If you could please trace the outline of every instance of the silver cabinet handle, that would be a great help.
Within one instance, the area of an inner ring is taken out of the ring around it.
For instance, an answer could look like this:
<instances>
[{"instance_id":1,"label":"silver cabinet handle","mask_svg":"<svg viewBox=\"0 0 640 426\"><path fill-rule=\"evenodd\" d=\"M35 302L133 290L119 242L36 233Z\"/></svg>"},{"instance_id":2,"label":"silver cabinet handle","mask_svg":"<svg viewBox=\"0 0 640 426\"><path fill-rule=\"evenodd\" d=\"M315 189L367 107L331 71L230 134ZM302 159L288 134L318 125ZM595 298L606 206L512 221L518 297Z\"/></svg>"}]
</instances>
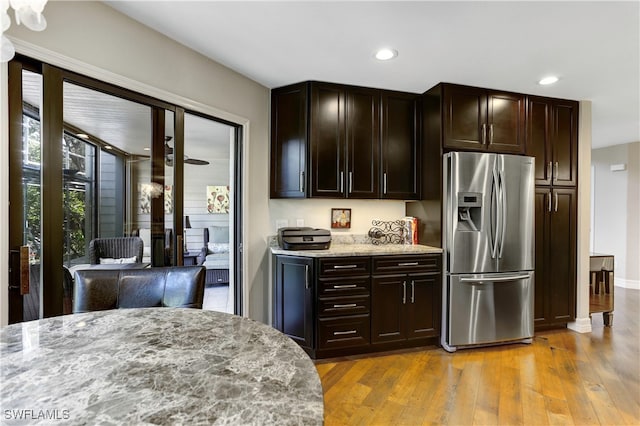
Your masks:
<instances>
[{"instance_id":1,"label":"silver cabinet handle","mask_svg":"<svg viewBox=\"0 0 640 426\"><path fill-rule=\"evenodd\" d=\"M335 336L342 335L346 335L355 334L358 332L355 330L351 330L347 331L337 331L333 332L333 335Z\"/></svg>"},{"instance_id":2,"label":"silver cabinet handle","mask_svg":"<svg viewBox=\"0 0 640 426\"><path fill-rule=\"evenodd\" d=\"M383 175L383 194L387 195L387 174L386 171Z\"/></svg>"},{"instance_id":3,"label":"silver cabinet handle","mask_svg":"<svg viewBox=\"0 0 640 426\"><path fill-rule=\"evenodd\" d=\"M353 172L349 172L348 180L349 178L348 185L348 192L351 193L353 192Z\"/></svg>"},{"instance_id":4,"label":"silver cabinet handle","mask_svg":"<svg viewBox=\"0 0 640 426\"><path fill-rule=\"evenodd\" d=\"M406 281L403 281L403 298L402 303L405 304L406 304Z\"/></svg>"},{"instance_id":5,"label":"silver cabinet handle","mask_svg":"<svg viewBox=\"0 0 640 426\"><path fill-rule=\"evenodd\" d=\"M553 176L554 182L557 182L558 178L558 172L559 164L557 160L554 165L554 174Z\"/></svg>"},{"instance_id":6,"label":"silver cabinet handle","mask_svg":"<svg viewBox=\"0 0 640 426\"><path fill-rule=\"evenodd\" d=\"M333 288L336 289L354 288L356 288L356 286L355 284L352 284L348 285L334 285Z\"/></svg>"},{"instance_id":7,"label":"silver cabinet handle","mask_svg":"<svg viewBox=\"0 0 640 426\"><path fill-rule=\"evenodd\" d=\"M494 136L493 128L493 124L490 124L489 129L489 144L493 143L493 134Z\"/></svg>"},{"instance_id":8,"label":"silver cabinet handle","mask_svg":"<svg viewBox=\"0 0 640 426\"><path fill-rule=\"evenodd\" d=\"M415 301L415 282L413 279L411 282L411 303L413 304Z\"/></svg>"},{"instance_id":9,"label":"silver cabinet handle","mask_svg":"<svg viewBox=\"0 0 640 426\"><path fill-rule=\"evenodd\" d=\"M485 143L486 145L486 124L482 124L481 129L481 136L483 146Z\"/></svg>"},{"instance_id":10,"label":"silver cabinet handle","mask_svg":"<svg viewBox=\"0 0 640 426\"><path fill-rule=\"evenodd\" d=\"M551 212L552 210L552 196L551 191L547 194L548 206L548 212Z\"/></svg>"},{"instance_id":11,"label":"silver cabinet handle","mask_svg":"<svg viewBox=\"0 0 640 426\"><path fill-rule=\"evenodd\" d=\"M357 306L357 304L353 303L351 304L335 304L334 303L333 308L353 308Z\"/></svg>"},{"instance_id":12,"label":"silver cabinet handle","mask_svg":"<svg viewBox=\"0 0 640 426\"><path fill-rule=\"evenodd\" d=\"M309 275L309 266L307 265L305 265L305 288L308 289L310 288Z\"/></svg>"},{"instance_id":13,"label":"silver cabinet handle","mask_svg":"<svg viewBox=\"0 0 640 426\"><path fill-rule=\"evenodd\" d=\"M354 264L349 264L351 265L334 265L333 268L336 269L353 269L358 267L358 266Z\"/></svg>"},{"instance_id":14,"label":"silver cabinet handle","mask_svg":"<svg viewBox=\"0 0 640 426\"><path fill-rule=\"evenodd\" d=\"M304 192L304 171L301 171L299 175L299 186L300 192Z\"/></svg>"},{"instance_id":15,"label":"silver cabinet handle","mask_svg":"<svg viewBox=\"0 0 640 426\"><path fill-rule=\"evenodd\" d=\"M556 192L554 192L554 212L557 212L558 210L558 193Z\"/></svg>"},{"instance_id":16,"label":"silver cabinet handle","mask_svg":"<svg viewBox=\"0 0 640 426\"><path fill-rule=\"evenodd\" d=\"M407 262L403 263L398 263L398 266L418 266L419 264L419 262Z\"/></svg>"},{"instance_id":17,"label":"silver cabinet handle","mask_svg":"<svg viewBox=\"0 0 640 426\"><path fill-rule=\"evenodd\" d=\"M340 174L340 192L344 192L344 172L341 171Z\"/></svg>"},{"instance_id":18,"label":"silver cabinet handle","mask_svg":"<svg viewBox=\"0 0 640 426\"><path fill-rule=\"evenodd\" d=\"M550 161L547 165L547 177L548 179L552 179L552 162Z\"/></svg>"}]
</instances>

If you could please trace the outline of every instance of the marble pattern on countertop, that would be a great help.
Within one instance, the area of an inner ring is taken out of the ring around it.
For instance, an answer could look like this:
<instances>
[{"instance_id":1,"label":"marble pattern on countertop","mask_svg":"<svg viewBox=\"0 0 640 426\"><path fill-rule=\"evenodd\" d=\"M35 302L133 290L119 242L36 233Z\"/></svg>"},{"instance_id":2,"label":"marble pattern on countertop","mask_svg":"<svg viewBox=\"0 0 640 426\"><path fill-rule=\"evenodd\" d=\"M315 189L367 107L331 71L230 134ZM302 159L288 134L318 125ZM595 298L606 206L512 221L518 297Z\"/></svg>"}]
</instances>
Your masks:
<instances>
[{"instance_id":1,"label":"marble pattern on countertop","mask_svg":"<svg viewBox=\"0 0 640 426\"><path fill-rule=\"evenodd\" d=\"M321 425L323 421L323 392L317 372L308 355L285 335L266 325L233 315L193 309L165 308L147 308L95 312L57 317L0 328L1 383L0 402L5 424L51 423L48 419L22 421L6 418L6 410L43 410L59 410L58 414L66 416L60 423L71 424L235 424Z\"/></svg>"},{"instance_id":2,"label":"marble pattern on countertop","mask_svg":"<svg viewBox=\"0 0 640 426\"><path fill-rule=\"evenodd\" d=\"M286 255L308 257L327 257L350 256L377 256L381 255L422 254L442 253L442 249L435 247L424 245L414 245L392 244L383 245L363 244L335 244L332 242L330 248L325 250L286 250L276 246L270 248L272 254Z\"/></svg>"}]
</instances>

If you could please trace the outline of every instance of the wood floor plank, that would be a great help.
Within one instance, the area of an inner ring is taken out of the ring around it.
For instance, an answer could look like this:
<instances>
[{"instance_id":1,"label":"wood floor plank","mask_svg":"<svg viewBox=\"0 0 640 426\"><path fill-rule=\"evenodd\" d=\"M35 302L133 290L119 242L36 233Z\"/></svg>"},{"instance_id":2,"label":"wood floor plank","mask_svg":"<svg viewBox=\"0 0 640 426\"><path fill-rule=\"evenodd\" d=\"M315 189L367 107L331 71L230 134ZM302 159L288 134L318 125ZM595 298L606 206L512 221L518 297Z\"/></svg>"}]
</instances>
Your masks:
<instances>
[{"instance_id":1,"label":"wood floor plank","mask_svg":"<svg viewBox=\"0 0 640 426\"><path fill-rule=\"evenodd\" d=\"M604 327L601 316L594 316L592 333L579 334L567 329L538 332L530 345L513 345L460 350L451 354L438 347L432 347L317 362L317 369L324 388L326 425L454 425L640 425L640 317L637 310L640 305L640 291L616 288L616 307L614 327Z\"/></svg>"}]
</instances>

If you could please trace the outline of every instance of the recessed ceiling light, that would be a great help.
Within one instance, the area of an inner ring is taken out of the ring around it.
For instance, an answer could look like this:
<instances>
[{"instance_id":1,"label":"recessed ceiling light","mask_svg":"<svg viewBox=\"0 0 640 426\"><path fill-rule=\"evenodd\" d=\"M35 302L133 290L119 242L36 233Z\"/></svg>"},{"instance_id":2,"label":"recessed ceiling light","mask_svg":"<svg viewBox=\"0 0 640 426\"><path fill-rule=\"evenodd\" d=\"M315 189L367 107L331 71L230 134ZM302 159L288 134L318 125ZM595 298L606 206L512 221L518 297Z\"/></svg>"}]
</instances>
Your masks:
<instances>
[{"instance_id":1,"label":"recessed ceiling light","mask_svg":"<svg viewBox=\"0 0 640 426\"><path fill-rule=\"evenodd\" d=\"M144 147L143 150L146 151L150 151L150 148L148 147Z\"/></svg>"},{"instance_id":2,"label":"recessed ceiling light","mask_svg":"<svg viewBox=\"0 0 640 426\"><path fill-rule=\"evenodd\" d=\"M395 58L398 54L397 50L387 48L383 48L383 49L378 50L375 54L376 59L383 61L389 60Z\"/></svg>"},{"instance_id":3,"label":"recessed ceiling light","mask_svg":"<svg viewBox=\"0 0 640 426\"><path fill-rule=\"evenodd\" d=\"M88 135L84 133L79 133L75 135L79 138L85 139L89 139L89 135Z\"/></svg>"},{"instance_id":4,"label":"recessed ceiling light","mask_svg":"<svg viewBox=\"0 0 640 426\"><path fill-rule=\"evenodd\" d=\"M559 80L558 77L554 76L549 76L542 79L538 82L541 85L549 85L555 83Z\"/></svg>"}]
</instances>

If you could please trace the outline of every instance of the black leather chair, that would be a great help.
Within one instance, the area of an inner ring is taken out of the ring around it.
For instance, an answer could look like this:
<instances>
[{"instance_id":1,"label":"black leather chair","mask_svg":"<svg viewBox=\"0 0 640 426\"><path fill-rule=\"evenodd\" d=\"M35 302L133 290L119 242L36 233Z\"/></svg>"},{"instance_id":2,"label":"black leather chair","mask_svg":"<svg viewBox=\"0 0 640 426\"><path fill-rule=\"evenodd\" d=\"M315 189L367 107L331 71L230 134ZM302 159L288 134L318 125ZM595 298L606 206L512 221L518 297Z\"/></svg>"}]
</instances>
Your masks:
<instances>
[{"instance_id":1,"label":"black leather chair","mask_svg":"<svg viewBox=\"0 0 640 426\"><path fill-rule=\"evenodd\" d=\"M202 309L204 294L205 268L201 266L189 266L187 267L165 267L141 269L130 269L108 270L90 269L76 271L74 283L73 312L77 313L122 308L157 307L181 307Z\"/></svg>"},{"instance_id":2,"label":"black leather chair","mask_svg":"<svg viewBox=\"0 0 640 426\"><path fill-rule=\"evenodd\" d=\"M142 239L138 237L118 237L114 238L97 238L90 241L89 248L89 264L100 264L100 258L112 258L116 259L125 258L136 257L135 263L142 263L144 243Z\"/></svg>"}]
</instances>

